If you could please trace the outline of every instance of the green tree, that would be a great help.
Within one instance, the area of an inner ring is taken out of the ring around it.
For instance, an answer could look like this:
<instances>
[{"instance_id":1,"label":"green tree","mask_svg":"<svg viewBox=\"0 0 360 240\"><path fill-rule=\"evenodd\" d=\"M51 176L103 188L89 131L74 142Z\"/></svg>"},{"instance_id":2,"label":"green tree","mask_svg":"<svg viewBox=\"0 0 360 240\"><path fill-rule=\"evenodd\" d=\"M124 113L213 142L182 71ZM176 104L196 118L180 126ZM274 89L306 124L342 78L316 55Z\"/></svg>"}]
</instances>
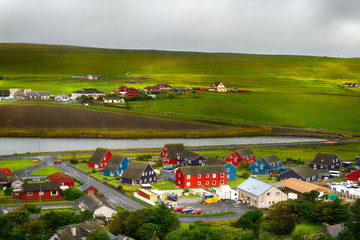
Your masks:
<instances>
[{"instance_id":1,"label":"green tree","mask_svg":"<svg viewBox=\"0 0 360 240\"><path fill-rule=\"evenodd\" d=\"M347 239L351 240L360 239L360 220L359 222L360 216L360 199L356 199L356 200L350 207L350 215L348 220L345 224L347 230L340 232L339 237L337 237L341 240L347 240Z\"/></svg>"},{"instance_id":2,"label":"green tree","mask_svg":"<svg viewBox=\"0 0 360 240\"><path fill-rule=\"evenodd\" d=\"M31 236L33 240L40 240L47 239L53 233L48 231L47 230L47 229L45 221L38 219L32 219L24 224L24 225L19 227L19 230L22 231L27 231L31 233Z\"/></svg>"},{"instance_id":3,"label":"green tree","mask_svg":"<svg viewBox=\"0 0 360 240\"><path fill-rule=\"evenodd\" d=\"M90 210L84 210L86 211L82 211L80 212L80 216L82 220L82 221L91 220L94 218L94 212Z\"/></svg>"},{"instance_id":4,"label":"green tree","mask_svg":"<svg viewBox=\"0 0 360 240\"><path fill-rule=\"evenodd\" d=\"M342 223L346 221L347 221L349 214L349 204L343 204L341 199L336 199L333 201L329 203L331 204L329 204L324 207L323 214L323 222L326 222L331 225L333 224Z\"/></svg>"},{"instance_id":5,"label":"green tree","mask_svg":"<svg viewBox=\"0 0 360 240\"><path fill-rule=\"evenodd\" d=\"M314 203L319 197L320 193L319 192L315 190L310 190L312 191L303 193L303 197L307 200Z\"/></svg>"},{"instance_id":6,"label":"green tree","mask_svg":"<svg viewBox=\"0 0 360 240\"><path fill-rule=\"evenodd\" d=\"M84 195L85 193L79 189L71 187L67 189L62 192L62 195L68 199L69 200L75 200L80 197Z\"/></svg>"},{"instance_id":7,"label":"green tree","mask_svg":"<svg viewBox=\"0 0 360 240\"><path fill-rule=\"evenodd\" d=\"M114 234L117 235L120 233L126 233L129 231L128 228L127 219L130 215L131 213L132 212L126 209L122 209L124 210L119 211L111 217L108 223L109 231Z\"/></svg>"},{"instance_id":8,"label":"green tree","mask_svg":"<svg viewBox=\"0 0 360 240\"><path fill-rule=\"evenodd\" d=\"M299 218L295 211L294 202L294 200L290 199L286 201L282 201L278 202L271 206L268 212L269 226L272 232L277 233L275 234L285 235L289 234L295 229L295 225L299 222Z\"/></svg>"},{"instance_id":9,"label":"green tree","mask_svg":"<svg viewBox=\"0 0 360 240\"><path fill-rule=\"evenodd\" d=\"M91 234L89 234L86 238L86 240L110 240L110 238L106 232L94 231L91 236Z\"/></svg>"},{"instance_id":10,"label":"green tree","mask_svg":"<svg viewBox=\"0 0 360 240\"><path fill-rule=\"evenodd\" d=\"M46 223L47 229L52 232L53 231L58 228L65 225L74 224L82 222L82 217L78 214L73 213L75 212L60 211L56 212L52 211L47 213L40 217L40 220L44 220Z\"/></svg>"},{"instance_id":11,"label":"green tree","mask_svg":"<svg viewBox=\"0 0 360 240\"><path fill-rule=\"evenodd\" d=\"M7 215L3 215L1 216L0 217L0 239L9 239L9 237L10 237L15 225L12 221L13 220L9 219Z\"/></svg>"},{"instance_id":12,"label":"green tree","mask_svg":"<svg viewBox=\"0 0 360 240\"><path fill-rule=\"evenodd\" d=\"M141 226L142 227L138 230L138 234L137 234L140 240L148 240L152 237L154 232L156 231L158 234L160 231L160 226L153 223L146 223Z\"/></svg>"},{"instance_id":13,"label":"green tree","mask_svg":"<svg viewBox=\"0 0 360 240\"><path fill-rule=\"evenodd\" d=\"M259 236L259 226L261 222L263 219L263 213L262 211L257 209L257 210L250 211L241 216L233 225L233 227L238 228L250 229L253 231L254 237L258 238Z\"/></svg>"},{"instance_id":14,"label":"green tree","mask_svg":"<svg viewBox=\"0 0 360 240\"><path fill-rule=\"evenodd\" d=\"M26 222L30 220L30 213L27 211L19 210L15 210L6 214L6 216L10 221L16 225L22 225Z\"/></svg>"},{"instance_id":15,"label":"green tree","mask_svg":"<svg viewBox=\"0 0 360 240\"><path fill-rule=\"evenodd\" d=\"M140 155L136 157L136 160L139 161L148 161L153 157L150 155Z\"/></svg>"},{"instance_id":16,"label":"green tree","mask_svg":"<svg viewBox=\"0 0 360 240\"><path fill-rule=\"evenodd\" d=\"M33 214L38 213L42 212L41 211L41 207L36 207L36 205L32 204L26 204L22 206L19 210L28 211L28 212Z\"/></svg>"},{"instance_id":17,"label":"green tree","mask_svg":"<svg viewBox=\"0 0 360 240\"><path fill-rule=\"evenodd\" d=\"M304 199L296 199L294 202L295 211L296 211L300 219L300 221L305 221L309 222L310 221L312 212L314 211L315 205L314 203Z\"/></svg>"}]
</instances>

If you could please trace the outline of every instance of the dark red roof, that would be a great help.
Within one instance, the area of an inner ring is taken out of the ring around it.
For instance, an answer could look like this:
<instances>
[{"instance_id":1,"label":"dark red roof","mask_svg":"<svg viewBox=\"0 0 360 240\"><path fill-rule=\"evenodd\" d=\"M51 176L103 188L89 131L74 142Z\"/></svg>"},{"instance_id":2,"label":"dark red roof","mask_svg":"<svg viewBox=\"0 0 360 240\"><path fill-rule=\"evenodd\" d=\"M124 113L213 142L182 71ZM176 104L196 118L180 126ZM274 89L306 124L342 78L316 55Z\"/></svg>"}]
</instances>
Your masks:
<instances>
[{"instance_id":1,"label":"dark red roof","mask_svg":"<svg viewBox=\"0 0 360 240\"><path fill-rule=\"evenodd\" d=\"M60 172L56 172L56 173L49 175L48 178L51 182L55 182L63 178L73 181L74 181L72 177L64 173Z\"/></svg>"}]
</instances>

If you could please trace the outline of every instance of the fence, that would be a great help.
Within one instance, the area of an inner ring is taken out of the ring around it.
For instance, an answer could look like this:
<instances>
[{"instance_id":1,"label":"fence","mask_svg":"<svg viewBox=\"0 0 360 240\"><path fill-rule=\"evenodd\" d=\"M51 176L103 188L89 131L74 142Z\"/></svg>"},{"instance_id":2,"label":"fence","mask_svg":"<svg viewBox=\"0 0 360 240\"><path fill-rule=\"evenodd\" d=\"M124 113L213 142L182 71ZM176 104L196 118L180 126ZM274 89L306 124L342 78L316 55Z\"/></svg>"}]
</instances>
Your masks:
<instances>
[{"instance_id":1,"label":"fence","mask_svg":"<svg viewBox=\"0 0 360 240\"><path fill-rule=\"evenodd\" d=\"M345 198L347 202L348 201L353 201L357 199L360 199L360 195L351 194L347 192L335 191L335 193L339 195L341 197Z\"/></svg>"},{"instance_id":2,"label":"fence","mask_svg":"<svg viewBox=\"0 0 360 240\"><path fill-rule=\"evenodd\" d=\"M28 200L22 199L0 199L0 204L12 204L23 203L23 204L36 202L40 202L40 199L26 199ZM41 202L61 201L67 201L67 199L62 197L58 197L58 198L45 199L43 198L42 197Z\"/></svg>"}]
</instances>

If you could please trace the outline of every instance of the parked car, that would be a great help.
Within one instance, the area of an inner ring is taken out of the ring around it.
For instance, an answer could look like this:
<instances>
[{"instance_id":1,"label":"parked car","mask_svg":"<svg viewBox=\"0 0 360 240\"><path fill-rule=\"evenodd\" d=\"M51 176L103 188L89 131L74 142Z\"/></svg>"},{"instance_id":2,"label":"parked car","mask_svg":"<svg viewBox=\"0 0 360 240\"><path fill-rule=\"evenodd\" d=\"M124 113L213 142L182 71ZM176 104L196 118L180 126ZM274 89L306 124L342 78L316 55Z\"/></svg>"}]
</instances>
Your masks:
<instances>
[{"instance_id":1,"label":"parked car","mask_svg":"<svg viewBox=\"0 0 360 240\"><path fill-rule=\"evenodd\" d=\"M63 162L60 160L55 160L54 163L57 164L61 164Z\"/></svg>"},{"instance_id":2,"label":"parked car","mask_svg":"<svg viewBox=\"0 0 360 240\"><path fill-rule=\"evenodd\" d=\"M329 171L330 176L335 177L340 177L340 171L331 171L333 170Z\"/></svg>"},{"instance_id":3,"label":"parked car","mask_svg":"<svg viewBox=\"0 0 360 240\"><path fill-rule=\"evenodd\" d=\"M349 168L352 170L359 170L360 168L359 166L350 166Z\"/></svg>"},{"instance_id":4,"label":"parked car","mask_svg":"<svg viewBox=\"0 0 360 240\"><path fill-rule=\"evenodd\" d=\"M181 205L177 205L179 206L173 208L173 211L176 212L180 212L185 208Z\"/></svg>"},{"instance_id":5,"label":"parked car","mask_svg":"<svg viewBox=\"0 0 360 240\"><path fill-rule=\"evenodd\" d=\"M167 194L167 198L168 200L177 201L177 195L175 194Z\"/></svg>"},{"instance_id":6,"label":"parked car","mask_svg":"<svg viewBox=\"0 0 360 240\"><path fill-rule=\"evenodd\" d=\"M191 214L202 214L203 212L204 211L200 208L198 208L196 209L192 211L191 210Z\"/></svg>"},{"instance_id":7,"label":"parked car","mask_svg":"<svg viewBox=\"0 0 360 240\"><path fill-rule=\"evenodd\" d=\"M345 186L349 188L358 188L358 184L354 182L350 181L349 181L345 183Z\"/></svg>"},{"instance_id":8,"label":"parked car","mask_svg":"<svg viewBox=\"0 0 360 240\"><path fill-rule=\"evenodd\" d=\"M181 212L182 213L189 214L196 209L192 208L194 207L188 207L184 208Z\"/></svg>"},{"instance_id":9,"label":"parked car","mask_svg":"<svg viewBox=\"0 0 360 240\"><path fill-rule=\"evenodd\" d=\"M167 180L175 181L175 178L173 177L168 177Z\"/></svg>"}]
</instances>

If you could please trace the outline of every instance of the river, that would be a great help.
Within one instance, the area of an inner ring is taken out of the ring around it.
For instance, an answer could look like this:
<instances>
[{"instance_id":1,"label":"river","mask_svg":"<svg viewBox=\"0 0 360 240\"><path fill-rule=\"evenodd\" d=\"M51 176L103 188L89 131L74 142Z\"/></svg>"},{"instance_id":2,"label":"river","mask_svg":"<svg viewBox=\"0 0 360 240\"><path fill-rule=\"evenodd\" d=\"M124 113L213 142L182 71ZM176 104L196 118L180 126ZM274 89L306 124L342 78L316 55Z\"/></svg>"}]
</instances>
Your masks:
<instances>
[{"instance_id":1,"label":"river","mask_svg":"<svg viewBox=\"0 0 360 240\"><path fill-rule=\"evenodd\" d=\"M93 150L99 147L114 149L139 148L161 148L168 143L183 143L185 147L228 145L263 144L272 143L282 143L303 142L324 141L324 139L320 139L300 137L268 136L270 137L260 136L258 137L245 137L223 138L173 138L169 139L163 138L158 139L154 138L150 139L99 139L77 138L0 138L0 155L6 155L16 153L22 153L33 152L33 153L62 151L79 150Z\"/></svg>"}]
</instances>

